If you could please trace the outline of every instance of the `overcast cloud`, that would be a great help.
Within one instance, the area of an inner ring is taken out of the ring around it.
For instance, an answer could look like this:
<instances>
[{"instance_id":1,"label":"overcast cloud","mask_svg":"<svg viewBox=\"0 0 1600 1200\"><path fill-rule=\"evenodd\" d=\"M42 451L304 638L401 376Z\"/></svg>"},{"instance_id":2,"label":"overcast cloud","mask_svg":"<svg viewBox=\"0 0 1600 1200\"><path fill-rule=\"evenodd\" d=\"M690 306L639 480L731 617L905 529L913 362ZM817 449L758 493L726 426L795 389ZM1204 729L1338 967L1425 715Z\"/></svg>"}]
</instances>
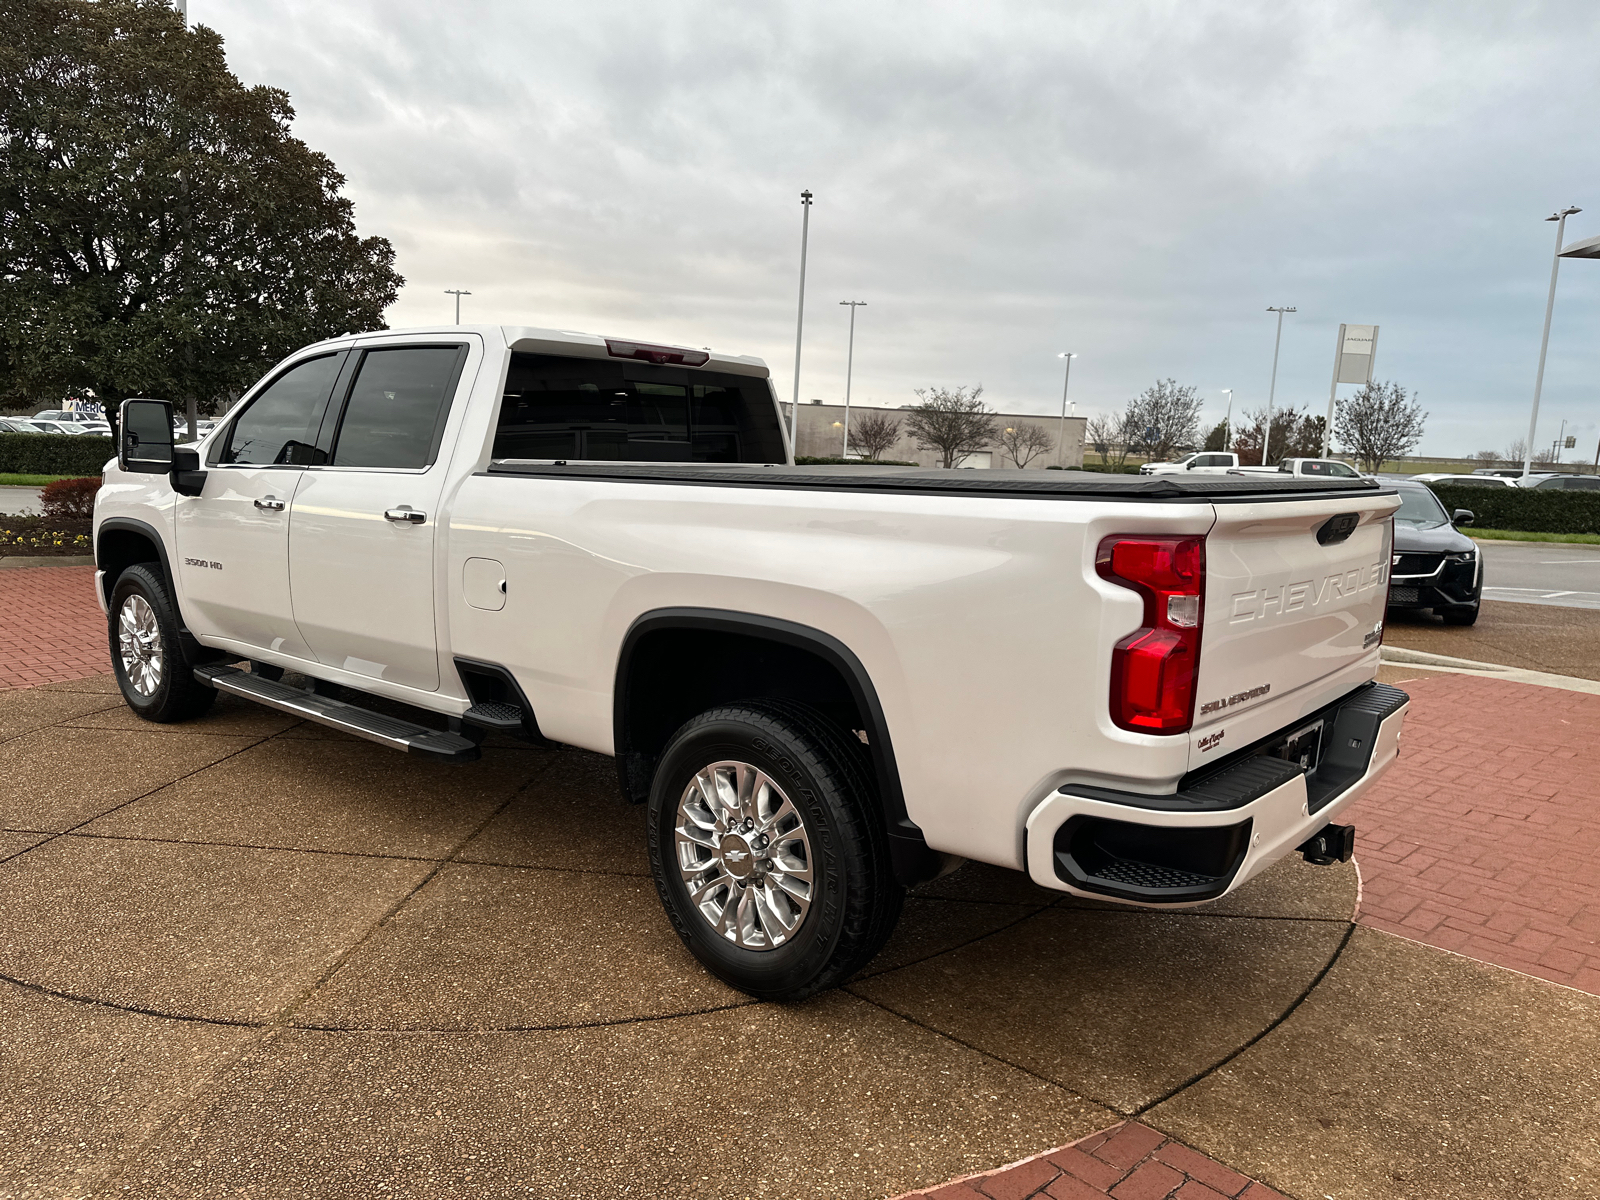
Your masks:
<instances>
[{"instance_id":1,"label":"overcast cloud","mask_svg":"<svg viewBox=\"0 0 1600 1200\"><path fill-rule=\"evenodd\" d=\"M1500 447L1525 433L1555 229L1541 218L1568 202L1589 210L1568 222L1568 241L1600 233L1598 8L1591 4L1128 3L615 2L191 0L191 19L217 28L242 79L287 88L298 111L296 132L345 171L362 233L390 237L408 282L388 319L397 326L450 319L449 287L470 288L463 319L588 330L751 353L767 359L782 397L791 387L801 188L814 191L802 398L843 396L847 298L868 301L857 322L856 399L889 406L912 402L914 386L984 383L990 401L1010 411L1057 411L1062 349L1079 352L1071 387L1080 413L1115 407L1159 376L1202 387L1214 421L1231 386L1242 408L1265 402L1272 355L1272 305L1297 305L1284 327L1278 401L1325 407L1338 323L1380 323L1377 375L1415 389L1432 414L1424 449L1455 454ZM1564 264L1539 431L1547 446L1565 417L1592 457L1600 427L1600 261Z\"/></svg>"}]
</instances>

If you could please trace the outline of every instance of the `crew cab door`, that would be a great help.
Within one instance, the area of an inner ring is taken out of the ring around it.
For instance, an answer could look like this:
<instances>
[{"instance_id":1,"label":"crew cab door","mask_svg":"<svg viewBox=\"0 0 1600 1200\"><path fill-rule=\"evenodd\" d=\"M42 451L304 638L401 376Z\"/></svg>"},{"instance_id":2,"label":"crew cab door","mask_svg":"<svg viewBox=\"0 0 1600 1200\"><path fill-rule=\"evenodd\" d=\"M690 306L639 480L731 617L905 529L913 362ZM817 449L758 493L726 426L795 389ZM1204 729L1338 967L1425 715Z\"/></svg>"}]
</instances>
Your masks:
<instances>
[{"instance_id":1,"label":"crew cab door","mask_svg":"<svg viewBox=\"0 0 1600 1200\"><path fill-rule=\"evenodd\" d=\"M206 480L201 495L176 497L177 554L172 563L180 578L185 619L193 633L303 658L311 657L293 618L288 559L290 508L306 467L314 461L317 432L346 354L341 350L301 360L282 371L238 410L208 446Z\"/></svg>"},{"instance_id":2,"label":"crew cab door","mask_svg":"<svg viewBox=\"0 0 1600 1200\"><path fill-rule=\"evenodd\" d=\"M322 431L328 461L305 472L290 513L288 554L295 621L318 662L357 674L429 691L439 687L435 609L434 543L448 455L441 450L446 424L469 351L466 343L431 341L425 344L384 344L353 350Z\"/></svg>"}]
</instances>

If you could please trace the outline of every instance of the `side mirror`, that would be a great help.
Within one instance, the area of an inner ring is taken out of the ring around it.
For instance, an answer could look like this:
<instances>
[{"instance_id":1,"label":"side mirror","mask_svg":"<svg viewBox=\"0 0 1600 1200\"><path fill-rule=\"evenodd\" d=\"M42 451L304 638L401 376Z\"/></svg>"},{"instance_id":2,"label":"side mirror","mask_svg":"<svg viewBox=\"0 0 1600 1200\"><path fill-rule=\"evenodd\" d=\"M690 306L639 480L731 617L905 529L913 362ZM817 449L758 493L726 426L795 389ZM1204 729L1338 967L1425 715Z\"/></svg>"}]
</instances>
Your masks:
<instances>
[{"instance_id":1,"label":"side mirror","mask_svg":"<svg viewBox=\"0 0 1600 1200\"><path fill-rule=\"evenodd\" d=\"M1193 470L1197 466L1197 462L1192 461L1186 464L1186 470Z\"/></svg>"},{"instance_id":2,"label":"side mirror","mask_svg":"<svg viewBox=\"0 0 1600 1200\"><path fill-rule=\"evenodd\" d=\"M120 435L118 446L118 465L124 470L135 473L166 474L172 470L174 445L172 422L172 407L169 402L147 399L129 399L122 402L118 424Z\"/></svg>"},{"instance_id":3,"label":"side mirror","mask_svg":"<svg viewBox=\"0 0 1600 1200\"><path fill-rule=\"evenodd\" d=\"M1475 524L1475 515L1471 510L1461 509L1455 509L1452 515L1452 524L1455 526L1469 526Z\"/></svg>"}]
</instances>

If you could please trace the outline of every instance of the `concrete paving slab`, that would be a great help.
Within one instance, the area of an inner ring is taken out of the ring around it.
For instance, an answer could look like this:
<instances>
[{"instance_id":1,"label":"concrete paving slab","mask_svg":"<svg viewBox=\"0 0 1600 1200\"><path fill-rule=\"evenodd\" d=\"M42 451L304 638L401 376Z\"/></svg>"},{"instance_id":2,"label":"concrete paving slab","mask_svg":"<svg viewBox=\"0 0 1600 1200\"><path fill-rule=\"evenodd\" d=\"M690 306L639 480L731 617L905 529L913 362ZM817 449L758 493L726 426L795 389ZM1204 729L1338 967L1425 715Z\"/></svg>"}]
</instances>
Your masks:
<instances>
[{"instance_id":1,"label":"concrete paving slab","mask_svg":"<svg viewBox=\"0 0 1600 1200\"><path fill-rule=\"evenodd\" d=\"M136 1148L188 1101L192 1086L213 1066L257 1034L251 1030L190 1021L175 1021L53 998L0 981L0 1196L33 1198L78 1197L90 1194L123 1154Z\"/></svg>"},{"instance_id":2,"label":"concrete paving slab","mask_svg":"<svg viewBox=\"0 0 1600 1200\"><path fill-rule=\"evenodd\" d=\"M997 932L1043 909L1038 905L963 902L931 897L907 896L899 923L885 947L854 979L865 979L942 954Z\"/></svg>"},{"instance_id":3,"label":"concrete paving slab","mask_svg":"<svg viewBox=\"0 0 1600 1200\"><path fill-rule=\"evenodd\" d=\"M1519 1196L1592 1200L1600 1191L1600 999L1360 927L1329 974L1285 1022L1231 1063L1148 1113L1145 1120L1291 1195L1349 1200L1459 1200Z\"/></svg>"},{"instance_id":4,"label":"concrete paving slab","mask_svg":"<svg viewBox=\"0 0 1600 1200\"><path fill-rule=\"evenodd\" d=\"M215 736L178 739L144 731L85 730L54 727L35 730L0 744L0 824L10 828L62 831L217 762L251 745L251 739Z\"/></svg>"},{"instance_id":5,"label":"concrete paving slab","mask_svg":"<svg viewBox=\"0 0 1600 1200\"><path fill-rule=\"evenodd\" d=\"M50 835L7 831L0 830L0 860L4 860L22 852L44 841Z\"/></svg>"},{"instance_id":6,"label":"concrete paving slab","mask_svg":"<svg viewBox=\"0 0 1600 1200\"><path fill-rule=\"evenodd\" d=\"M1600 611L1490 600L1484 600L1478 621L1471 627L1447 626L1430 613L1390 610L1386 618L1384 644L1459 658L1589 679L1600 679Z\"/></svg>"},{"instance_id":7,"label":"concrete paving slab","mask_svg":"<svg viewBox=\"0 0 1600 1200\"><path fill-rule=\"evenodd\" d=\"M117 1194L131 1197L353 1195L435 1198L528 1195L573 1197L806 1196L848 1198L892 1195L1076 1139L1112 1123L1113 1115L1060 1089L910 1025L852 997L833 993L796 1006L757 1005L706 1015L563 1032L434 1035L286 1033L240 1061L205 1105L186 1115L119 1179Z\"/></svg>"},{"instance_id":8,"label":"concrete paving slab","mask_svg":"<svg viewBox=\"0 0 1600 1200\"><path fill-rule=\"evenodd\" d=\"M1298 998L1331 958L1348 927L1333 922L1224 918L1052 908L950 954L850 985L851 990L907 1017L1039 1074L1125 1113L1133 1112L1222 1059L1269 1026Z\"/></svg>"},{"instance_id":9,"label":"concrete paving slab","mask_svg":"<svg viewBox=\"0 0 1600 1200\"><path fill-rule=\"evenodd\" d=\"M0 975L60 992L152 1012L248 1022L265 1021L305 990L425 876L432 864L401 860L63 836L0 865Z\"/></svg>"},{"instance_id":10,"label":"concrete paving slab","mask_svg":"<svg viewBox=\"0 0 1600 1200\"><path fill-rule=\"evenodd\" d=\"M217 734L235 736L266 737L281 733L300 723L300 719L230 695L220 695L203 717L170 724L157 724L144 720L122 703L65 721L70 727L147 731L177 734Z\"/></svg>"},{"instance_id":11,"label":"concrete paving slab","mask_svg":"<svg viewBox=\"0 0 1600 1200\"><path fill-rule=\"evenodd\" d=\"M618 873L647 876L649 869L645 837L645 806L627 803L620 794L612 758L580 751L566 750L544 756L549 768L530 783L458 856L461 861Z\"/></svg>"},{"instance_id":12,"label":"concrete paving slab","mask_svg":"<svg viewBox=\"0 0 1600 1200\"><path fill-rule=\"evenodd\" d=\"M1040 887L1023 871L999 867L977 861L968 861L951 873L913 888L910 894L916 896L991 903L1048 905L1065 899L1065 893Z\"/></svg>"},{"instance_id":13,"label":"concrete paving slab","mask_svg":"<svg viewBox=\"0 0 1600 1200\"><path fill-rule=\"evenodd\" d=\"M0 691L0 743L27 732L63 721L83 719L98 712L123 706L118 698L114 700L105 696L51 692L41 688Z\"/></svg>"},{"instance_id":14,"label":"concrete paving slab","mask_svg":"<svg viewBox=\"0 0 1600 1200\"><path fill-rule=\"evenodd\" d=\"M90 694L121 695L114 674L108 673L90 675L82 677L43 684L32 690L50 692L74 692Z\"/></svg>"},{"instance_id":15,"label":"concrete paving slab","mask_svg":"<svg viewBox=\"0 0 1600 1200\"><path fill-rule=\"evenodd\" d=\"M90 833L355 853L444 857L527 781L544 769L544 755L488 750L479 762L461 765L431 762L360 740L314 744L276 737L84 828Z\"/></svg>"},{"instance_id":16,"label":"concrete paving slab","mask_svg":"<svg viewBox=\"0 0 1600 1200\"><path fill-rule=\"evenodd\" d=\"M400 1029L517 1029L562 1027L684 1014L751 1002L704 971L671 929L651 881L634 877L474 865L450 865L442 869L380 932L363 944L293 1017L295 1024L320 1027Z\"/></svg>"},{"instance_id":17,"label":"concrete paving slab","mask_svg":"<svg viewBox=\"0 0 1600 1200\"><path fill-rule=\"evenodd\" d=\"M1234 892L1212 903L1182 911L1194 915L1220 915L1347 921L1354 915L1360 886L1358 873L1354 864L1339 864L1325 867L1312 865L1296 854L1291 854Z\"/></svg>"}]
</instances>

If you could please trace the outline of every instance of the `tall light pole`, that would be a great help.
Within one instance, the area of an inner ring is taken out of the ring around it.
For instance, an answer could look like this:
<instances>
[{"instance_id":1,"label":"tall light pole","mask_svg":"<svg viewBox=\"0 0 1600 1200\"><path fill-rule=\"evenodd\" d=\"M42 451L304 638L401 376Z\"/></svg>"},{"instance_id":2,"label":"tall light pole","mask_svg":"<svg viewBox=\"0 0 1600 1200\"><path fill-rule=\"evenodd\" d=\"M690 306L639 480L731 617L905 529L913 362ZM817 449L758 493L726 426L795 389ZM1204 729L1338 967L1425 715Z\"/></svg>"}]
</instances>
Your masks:
<instances>
[{"instance_id":1,"label":"tall light pole","mask_svg":"<svg viewBox=\"0 0 1600 1200\"><path fill-rule=\"evenodd\" d=\"M1221 389L1229 396L1224 423L1224 450L1227 450L1231 442L1231 408L1233 401L1233 388Z\"/></svg>"},{"instance_id":2,"label":"tall light pole","mask_svg":"<svg viewBox=\"0 0 1600 1200\"><path fill-rule=\"evenodd\" d=\"M808 189L801 193L803 216L797 316L796 344L793 389L793 407L791 415L791 449L792 455L797 449L801 354L807 250L809 215L813 195Z\"/></svg>"},{"instance_id":3,"label":"tall light pole","mask_svg":"<svg viewBox=\"0 0 1600 1200\"><path fill-rule=\"evenodd\" d=\"M843 427L843 444L841 458L848 458L848 441L852 375L853 371L853 336L856 308L866 306L866 302L850 301L841 301L841 306L851 307L850 320L850 327L847 356L847 381Z\"/></svg>"},{"instance_id":4,"label":"tall light pole","mask_svg":"<svg viewBox=\"0 0 1600 1200\"><path fill-rule=\"evenodd\" d=\"M1066 360L1061 416L1058 437L1058 466L1064 466L1065 423L1067 416L1068 398L1068 391L1070 383L1070 369L1071 361L1078 355L1067 352L1061 352L1058 357Z\"/></svg>"},{"instance_id":5,"label":"tall light pole","mask_svg":"<svg viewBox=\"0 0 1600 1200\"><path fill-rule=\"evenodd\" d=\"M1545 219L1557 223L1557 229L1551 276L1532 405L1529 430L1525 447L1525 460L1523 466L1523 476L1530 474L1542 384L1560 260L1565 219L1582 211L1575 206L1569 206Z\"/></svg>"},{"instance_id":6,"label":"tall light pole","mask_svg":"<svg viewBox=\"0 0 1600 1200\"><path fill-rule=\"evenodd\" d=\"M1273 364L1266 416L1266 425L1263 435L1262 466L1269 465L1269 451L1272 416L1275 393L1275 381L1281 343L1281 333L1283 314L1297 312L1297 307L1270 307L1266 310L1278 313Z\"/></svg>"},{"instance_id":7,"label":"tall light pole","mask_svg":"<svg viewBox=\"0 0 1600 1200\"><path fill-rule=\"evenodd\" d=\"M454 289L446 289L444 294L452 294L455 298L455 324L460 325L460 300L463 295L472 295L470 291Z\"/></svg>"}]
</instances>

